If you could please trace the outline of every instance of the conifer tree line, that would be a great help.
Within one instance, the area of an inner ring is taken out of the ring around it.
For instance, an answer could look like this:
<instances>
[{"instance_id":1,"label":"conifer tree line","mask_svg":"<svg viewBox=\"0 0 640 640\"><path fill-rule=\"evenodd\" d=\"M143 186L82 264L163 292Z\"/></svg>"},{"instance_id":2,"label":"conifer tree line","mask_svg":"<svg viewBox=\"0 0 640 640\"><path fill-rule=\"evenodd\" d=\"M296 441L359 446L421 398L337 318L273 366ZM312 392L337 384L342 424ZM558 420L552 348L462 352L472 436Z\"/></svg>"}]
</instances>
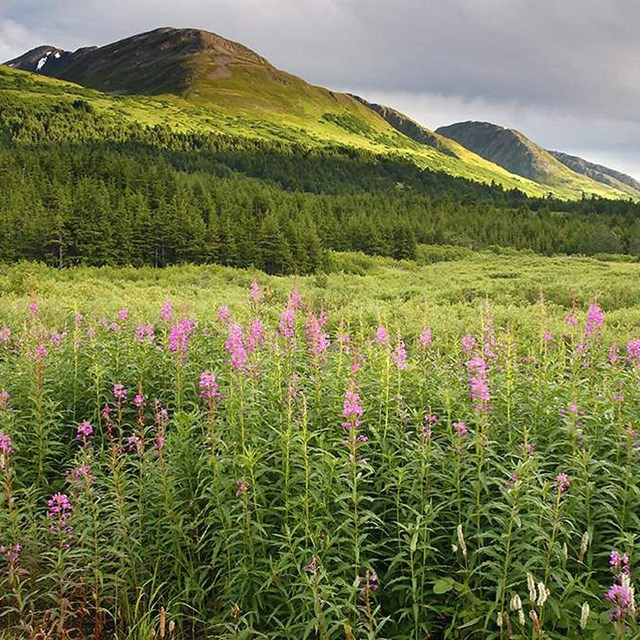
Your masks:
<instances>
[{"instance_id":1,"label":"conifer tree line","mask_svg":"<svg viewBox=\"0 0 640 640\"><path fill-rule=\"evenodd\" d=\"M322 147L274 140L243 138L215 133L178 133L165 126L147 127L125 124L116 116L97 115L90 103L78 99L43 108L0 101L0 260L37 260L56 266L120 264L163 266L182 262L215 263L241 267L253 266L269 273L309 273L326 269L327 250L354 251L403 259L415 259L418 244L449 244L479 248L495 245L552 254L640 253L640 204L591 198L572 203L543 199L530 199L520 192L480 184L421 169L399 157L381 156L347 147Z\"/></svg>"}]
</instances>

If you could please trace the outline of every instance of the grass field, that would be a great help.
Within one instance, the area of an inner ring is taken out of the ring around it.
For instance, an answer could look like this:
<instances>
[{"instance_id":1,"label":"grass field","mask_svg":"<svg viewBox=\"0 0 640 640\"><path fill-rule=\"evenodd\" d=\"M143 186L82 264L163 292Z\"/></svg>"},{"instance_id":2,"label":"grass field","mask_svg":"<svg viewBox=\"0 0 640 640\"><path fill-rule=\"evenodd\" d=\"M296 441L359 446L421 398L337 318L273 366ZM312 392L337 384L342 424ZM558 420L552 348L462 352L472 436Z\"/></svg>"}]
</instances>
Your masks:
<instances>
[{"instance_id":1,"label":"grass field","mask_svg":"<svg viewBox=\"0 0 640 640\"><path fill-rule=\"evenodd\" d=\"M638 638L633 586L637 578L640 487L636 471L639 453L640 281L638 264L423 247L420 265L342 253L332 255L332 273L300 278L278 278L220 267L176 267L165 270L86 268L57 271L27 262L0 270L0 596L4 638L253 638L257 639L588 638Z\"/></svg>"}]
</instances>

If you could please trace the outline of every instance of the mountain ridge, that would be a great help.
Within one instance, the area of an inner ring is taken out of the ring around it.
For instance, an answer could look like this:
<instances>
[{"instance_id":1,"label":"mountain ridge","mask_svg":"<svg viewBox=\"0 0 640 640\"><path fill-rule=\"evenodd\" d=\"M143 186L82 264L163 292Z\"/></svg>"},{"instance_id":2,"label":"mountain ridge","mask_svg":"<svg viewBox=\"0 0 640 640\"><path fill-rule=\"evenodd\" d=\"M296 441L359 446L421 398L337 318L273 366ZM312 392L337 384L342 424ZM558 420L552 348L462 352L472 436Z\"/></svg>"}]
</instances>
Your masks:
<instances>
[{"instance_id":1,"label":"mountain ridge","mask_svg":"<svg viewBox=\"0 0 640 640\"><path fill-rule=\"evenodd\" d=\"M72 52L44 44L6 63L12 68L73 83L112 95L147 96L174 104L205 121L212 121L213 115L224 118L226 126L293 139L301 138L332 144L343 144L408 157L419 166L480 182L494 182L536 196L552 191L557 197L578 198L584 193L620 199L625 191L616 186L603 183L565 168L564 180L533 180L477 153L475 149L423 126L393 108L368 102L363 98L318 87L275 67L269 61L242 44L204 30L162 27L99 47L85 47ZM547 156L558 167L565 167L557 159Z\"/></svg>"}]
</instances>

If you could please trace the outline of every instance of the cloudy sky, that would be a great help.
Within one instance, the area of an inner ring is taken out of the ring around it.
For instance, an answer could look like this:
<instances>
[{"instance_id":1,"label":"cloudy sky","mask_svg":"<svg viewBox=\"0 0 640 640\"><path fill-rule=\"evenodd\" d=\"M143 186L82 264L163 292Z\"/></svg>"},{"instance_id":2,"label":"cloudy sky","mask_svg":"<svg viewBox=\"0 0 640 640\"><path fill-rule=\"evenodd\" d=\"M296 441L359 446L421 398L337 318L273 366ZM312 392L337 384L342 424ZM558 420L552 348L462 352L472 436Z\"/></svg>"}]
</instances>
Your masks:
<instances>
[{"instance_id":1,"label":"cloudy sky","mask_svg":"<svg viewBox=\"0 0 640 640\"><path fill-rule=\"evenodd\" d=\"M48 44L71 50L91 43L99 45L161 26L203 28L244 43L280 67L322 86L354 92L399 109L431 128L462 120L485 120L519 129L547 148L564 150L623 170L640 179L640 39L636 32L640 23L640 1L629 0L133 0L0 0L0 60L6 60L40 44Z\"/></svg>"}]
</instances>

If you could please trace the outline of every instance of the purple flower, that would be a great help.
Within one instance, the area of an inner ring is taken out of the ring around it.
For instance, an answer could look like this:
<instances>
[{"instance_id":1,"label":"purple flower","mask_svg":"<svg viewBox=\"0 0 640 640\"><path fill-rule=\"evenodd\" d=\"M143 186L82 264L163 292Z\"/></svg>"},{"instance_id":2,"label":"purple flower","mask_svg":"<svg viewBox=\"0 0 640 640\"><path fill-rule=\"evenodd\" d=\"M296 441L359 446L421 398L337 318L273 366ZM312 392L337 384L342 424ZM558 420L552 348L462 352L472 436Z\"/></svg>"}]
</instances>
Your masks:
<instances>
[{"instance_id":1,"label":"purple flower","mask_svg":"<svg viewBox=\"0 0 640 640\"><path fill-rule=\"evenodd\" d=\"M134 337L137 342L153 342L155 335L154 326L150 324L141 324L136 327L134 333Z\"/></svg>"},{"instance_id":2,"label":"purple flower","mask_svg":"<svg viewBox=\"0 0 640 640\"><path fill-rule=\"evenodd\" d=\"M284 311L280 314L279 325L279 332L281 336L293 342L295 335L295 307L288 304Z\"/></svg>"},{"instance_id":3,"label":"purple flower","mask_svg":"<svg viewBox=\"0 0 640 640\"><path fill-rule=\"evenodd\" d=\"M586 322L585 331L587 335L591 335L595 333L599 332L604 322L604 315L601 308L597 304L593 303L589 307Z\"/></svg>"},{"instance_id":4,"label":"purple flower","mask_svg":"<svg viewBox=\"0 0 640 640\"><path fill-rule=\"evenodd\" d=\"M314 314L308 317L306 324L306 333L309 352L312 356L317 357L327 350L330 344L329 335L322 330L326 322L326 315L323 311L317 318Z\"/></svg>"},{"instance_id":5,"label":"purple flower","mask_svg":"<svg viewBox=\"0 0 640 640\"><path fill-rule=\"evenodd\" d=\"M74 468L69 472L68 477L70 482L81 485L85 480L88 484L92 484L94 479L91 473L91 467L87 464L83 464L78 467Z\"/></svg>"},{"instance_id":6,"label":"purple flower","mask_svg":"<svg viewBox=\"0 0 640 640\"><path fill-rule=\"evenodd\" d=\"M232 366L238 370L244 370L248 357L244 345L242 327L236 323L230 323L228 327L228 336L225 345L225 347L230 356Z\"/></svg>"},{"instance_id":7,"label":"purple flower","mask_svg":"<svg viewBox=\"0 0 640 640\"><path fill-rule=\"evenodd\" d=\"M0 329L0 342L2 342L6 343L10 341L11 334L11 330L9 326L5 326L1 328Z\"/></svg>"},{"instance_id":8,"label":"purple flower","mask_svg":"<svg viewBox=\"0 0 640 640\"><path fill-rule=\"evenodd\" d=\"M120 402L126 402L127 398L127 391L124 386L120 383L115 383L113 387L113 392L114 398Z\"/></svg>"},{"instance_id":9,"label":"purple flower","mask_svg":"<svg viewBox=\"0 0 640 640\"><path fill-rule=\"evenodd\" d=\"M476 339L472 336L468 334L462 337L461 342L462 352L466 354L472 351L476 348L477 344Z\"/></svg>"},{"instance_id":10,"label":"purple flower","mask_svg":"<svg viewBox=\"0 0 640 640\"><path fill-rule=\"evenodd\" d=\"M9 458L14 452L14 450L12 447L12 441L10 436L6 434L0 432L0 471L4 471L6 469Z\"/></svg>"},{"instance_id":11,"label":"purple flower","mask_svg":"<svg viewBox=\"0 0 640 640\"><path fill-rule=\"evenodd\" d=\"M173 319L173 312L171 300L167 299L162 305L160 311L160 321L164 323L171 323Z\"/></svg>"},{"instance_id":12,"label":"purple flower","mask_svg":"<svg viewBox=\"0 0 640 640\"><path fill-rule=\"evenodd\" d=\"M570 487L571 483L567 474L565 473L561 473L557 475L555 480L552 486L557 489L559 493L564 493Z\"/></svg>"},{"instance_id":13,"label":"purple flower","mask_svg":"<svg viewBox=\"0 0 640 640\"><path fill-rule=\"evenodd\" d=\"M565 323L573 326L577 326L578 325L578 321L575 317L574 315L567 315L564 319Z\"/></svg>"},{"instance_id":14,"label":"purple flower","mask_svg":"<svg viewBox=\"0 0 640 640\"><path fill-rule=\"evenodd\" d=\"M487 369L486 362L483 358L475 357L468 361L467 365L470 388L470 395L475 409L480 412L485 412L489 411L489 390L487 376Z\"/></svg>"},{"instance_id":15,"label":"purple flower","mask_svg":"<svg viewBox=\"0 0 640 640\"><path fill-rule=\"evenodd\" d=\"M250 303L256 305L260 305L263 301L263 293L257 281L253 280L250 285L250 294L249 292Z\"/></svg>"},{"instance_id":16,"label":"purple flower","mask_svg":"<svg viewBox=\"0 0 640 640\"><path fill-rule=\"evenodd\" d=\"M372 592L376 592L379 588L378 581L378 577L375 571L371 571L367 570L365 576L359 576L359 582L364 585L359 589L360 596L363 600L367 600Z\"/></svg>"},{"instance_id":17,"label":"purple flower","mask_svg":"<svg viewBox=\"0 0 640 640\"><path fill-rule=\"evenodd\" d=\"M264 328L260 318L256 316L252 322L246 341L246 347L249 352L254 352L264 344Z\"/></svg>"},{"instance_id":18,"label":"purple flower","mask_svg":"<svg viewBox=\"0 0 640 640\"><path fill-rule=\"evenodd\" d=\"M49 509L46 516L50 519L61 518L66 519L68 516L68 512L71 511L71 506L67 494L55 493L47 502Z\"/></svg>"},{"instance_id":19,"label":"purple flower","mask_svg":"<svg viewBox=\"0 0 640 640\"><path fill-rule=\"evenodd\" d=\"M230 309L226 306L222 306L217 310L216 322L219 324L225 325L229 323L231 316Z\"/></svg>"},{"instance_id":20,"label":"purple flower","mask_svg":"<svg viewBox=\"0 0 640 640\"><path fill-rule=\"evenodd\" d=\"M142 407L145 401L145 398L143 394L139 392L135 396L133 400L134 405L138 408Z\"/></svg>"},{"instance_id":21,"label":"purple flower","mask_svg":"<svg viewBox=\"0 0 640 640\"><path fill-rule=\"evenodd\" d=\"M403 340L399 340L394 349L391 356L396 365L398 370L405 370L408 368L407 359L407 353L404 341Z\"/></svg>"},{"instance_id":22,"label":"purple flower","mask_svg":"<svg viewBox=\"0 0 640 640\"><path fill-rule=\"evenodd\" d=\"M7 559L10 565L14 565L18 563L20 554L22 550L22 547L19 543L11 547L0 546L0 554L4 555Z\"/></svg>"},{"instance_id":23,"label":"purple flower","mask_svg":"<svg viewBox=\"0 0 640 640\"><path fill-rule=\"evenodd\" d=\"M200 374L199 387L201 389L200 396L207 399L214 399L219 397L219 388L214 374L207 372L203 372Z\"/></svg>"},{"instance_id":24,"label":"purple flower","mask_svg":"<svg viewBox=\"0 0 640 640\"><path fill-rule=\"evenodd\" d=\"M248 486L247 482L243 479L237 479L236 482L236 486L237 488L236 493L236 497L238 497L248 492Z\"/></svg>"},{"instance_id":25,"label":"purple flower","mask_svg":"<svg viewBox=\"0 0 640 640\"><path fill-rule=\"evenodd\" d=\"M169 350L181 354L181 362L183 365L186 360L188 343L196 326L191 320L184 318L173 324L169 336Z\"/></svg>"},{"instance_id":26,"label":"purple flower","mask_svg":"<svg viewBox=\"0 0 640 640\"><path fill-rule=\"evenodd\" d=\"M376 331L375 338L374 337L375 342L381 345L386 345L389 340L389 335L387 330L384 325L380 325Z\"/></svg>"},{"instance_id":27,"label":"purple flower","mask_svg":"<svg viewBox=\"0 0 640 640\"><path fill-rule=\"evenodd\" d=\"M468 428L465 422L454 422L452 426L456 434L460 437L465 437L468 433Z\"/></svg>"},{"instance_id":28,"label":"purple flower","mask_svg":"<svg viewBox=\"0 0 640 640\"><path fill-rule=\"evenodd\" d=\"M363 410L360 404L360 396L355 390L355 385L352 385L352 388L345 393L343 404L343 409L342 416L345 420L342 424L343 428L347 429L356 428L361 425L361 418L363 414Z\"/></svg>"},{"instance_id":29,"label":"purple flower","mask_svg":"<svg viewBox=\"0 0 640 640\"><path fill-rule=\"evenodd\" d=\"M421 348L425 348L431 346L432 342L432 333L430 327L425 327L421 333L419 337L419 344Z\"/></svg>"},{"instance_id":30,"label":"purple flower","mask_svg":"<svg viewBox=\"0 0 640 640\"><path fill-rule=\"evenodd\" d=\"M38 303L34 300L29 304L28 308L30 313L34 318L38 318L40 313Z\"/></svg>"},{"instance_id":31,"label":"purple flower","mask_svg":"<svg viewBox=\"0 0 640 640\"><path fill-rule=\"evenodd\" d=\"M86 446L91 438L93 437L94 433L93 425L88 421L85 420L79 423L77 427L76 434L76 440L82 441L82 444Z\"/></svg>"},{"instance_id":32,"label":"purple flower","mask_svg":"<svg viewBox=\"0 0 640 640\"><path fill-rule=\"evenodd\" d=\"M127 438L126 442L127 446L127 451L130 453L136 453L140 454L143 452L144 448L143 440L137 435L132 435Z\"/></svg>"},{"instance_id":33,"label":"purple flower","mask_svg":"<svg viewBox=\"0 0 640 640\"><path fill-rule=\"evenodd\" d=\"M627 344L627 358L629 362L635 365L640 364L640 339L634 339L629 340Z\"/></svg>"},{"instance_id":34,"label":"purple flower","mask_svg":"<svg viewBox=\"0 0 640 640\"><path fill-rule=\"evenodd\" d=\"M116 318L121 321L127 321L129 317L129 313L127 309L125 308L121 308L116 314Z\"/></svg>"},{"instance_id":35,"label":"purple flower","mask_svg":"<svg viewBox=\"0 0 640 640\"><path fill-rule=\"evenodd\" d=\"M318 558L314 555L312 558L311 562L303 567L303 571L316 575L319 569L319 562Z\"/></svg>"}]
</instances>

